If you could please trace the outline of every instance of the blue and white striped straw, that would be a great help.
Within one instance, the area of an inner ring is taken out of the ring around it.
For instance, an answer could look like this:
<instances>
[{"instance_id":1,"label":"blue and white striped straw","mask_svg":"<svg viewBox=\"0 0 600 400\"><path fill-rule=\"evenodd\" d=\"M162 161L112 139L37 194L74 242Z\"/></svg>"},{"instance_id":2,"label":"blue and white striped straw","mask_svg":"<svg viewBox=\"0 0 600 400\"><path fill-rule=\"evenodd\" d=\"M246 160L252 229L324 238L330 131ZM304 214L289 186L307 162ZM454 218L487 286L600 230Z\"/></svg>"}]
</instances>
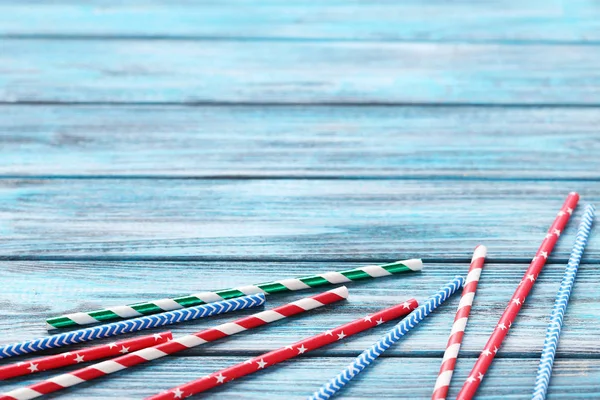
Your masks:
<instances>
[{"instance_id":1,"label":"blue and white striped straw","mask_svg":"<svg viewBox=\"0 0 600 400\"><path fill-rule=\"evenodd\" d=\"M0 346L0 359L11 357L64 346L118 335L198 319L244 309L257 307L265 304L265 295L261 293L252 295L168 312L87 328L27 341Z\"/></svg>"},{"instance_id":2,"label":"blue and white striped straw","mask_svg":"<svg viewBox=\"0 0 600 400\"><path fill-rule=\"evenodd\" d=\"M532 398L534 400L544 400L546 395L552 372L553 364L563 321L563 319L574 283L581 258L588 240L596 208L592 205L587 205L581 220L574 245L558 292L556 297L549 324L546 331L544 346L542 352Z\"/></svg>"},{"instance_id":3,"label":"blue and white striped straw","mask_svg":"<svg viewBox=\"0 0 600 400\"><path fill-rule=\"evenodd\" d=\"M441 288L436 294L429 298L420 306L407 316L383 337L360 355L340 373L324 385L317 391L310 396L308 400L317 400L328 399L334 395L385 351L413 328L428 315L462 287L465 281L463 277L458 276Z\"/></svg>"}]
</instances>

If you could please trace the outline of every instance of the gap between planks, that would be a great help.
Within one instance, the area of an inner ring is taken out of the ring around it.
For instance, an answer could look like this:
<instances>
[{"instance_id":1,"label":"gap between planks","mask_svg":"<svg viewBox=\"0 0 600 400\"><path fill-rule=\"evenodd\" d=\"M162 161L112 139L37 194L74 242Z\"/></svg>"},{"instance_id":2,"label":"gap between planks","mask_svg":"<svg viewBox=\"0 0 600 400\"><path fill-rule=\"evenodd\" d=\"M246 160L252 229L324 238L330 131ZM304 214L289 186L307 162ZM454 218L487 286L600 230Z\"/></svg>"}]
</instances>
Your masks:
<instances>
[{"instance_id":1,"label":"gap between planks","mask_svg":"<svg viewBox=\"0 0 600 400\"><path fill-rule=\"evenodd\" d=\"M206 354L194 354L176 353L168 357L187 358L197 357L200 358L213 358L216 356L239 357L255 357L265 353L254 351L235 351L224 354L219 353L217 354L210 353ZM380 358L401 359L413 359L417 358L430 359L443 359L443 352L429 352L425 352L389 353L391 354L383 353ZM327 354L327 349L325 348L301 356L307 358L345 358L358 356L361 352L352 351ZM530 352L510 352L503 354L499 351L495 358L512 360L515 359L524 359L539 360L540 353ZM582 354L556 355L554 359L571 360L595 360L600 359L600 354ZM461 351L460 356L461 359L477 359L481 353L470 351ZM388 331L381 331L381 337ZM60 352L53 353L47 354L60 354ZM392 326L390 324L389 330Z\"/></svg>"},{"instance_id":2,"label":"gap between planks","mask_svg":"<svg viewBox=\"0 0 600 400\"><path fill-rule=\"evenodd\" d=\"M210 349L200 354L186 351L169 355L170 358L212 358L220 356L245 358L256 357L264 353L261 351L254 351L250 350L244 351L229 351L225 353L221 351L211 351ZM384 353L379 357L393 359L412 359L416 358L431 359L442 359L444 351L412 351L399 353L387 352ZM355 357L359 355L362 351L341 350L331 353L327 351L327 347L300 356L303 358L340 358ZM499 351L495 357L498 359L522 359L539 360L540 356L540 352L505 352ZM575 353L563 354L557 353L554 359L571 360L600 360L600 354L590 353ZM480 351L467 351L461 350L460 359L475 359L479 357ZM61 354L65 351L64 347L41 352L38 352L36 356L43 356ZM382 336L391 329L394 325L388 325L388 329L380 331L380 336ZM290 340L290 344L295 343L295 340ZM82 346L74 347L75 351ZM271 350L277 350L276 346ZM174 335L179 337L184 335Z\"/></svg>"},{"instance_id":3,"label":"gap between planks","mask_svg":"<svg viewBox=\"0 0 600 400\"><path fill-rule=\"evenodd\" d=\"M219 181L246 181L251 180L264 181L275 180L284 181L307 180L325 180L354 181L358 180L379 181L419 181L428 180L451 181L498 182L600 182L600 177L542 177L538 178L511 176L472 176L450 175L405 175L401 174L383 175L354 175L350 174L338 175L301 174L297 175L262 174L250 175L239 174L225 175L200 174L194 175L133 174L91 175L69 175L55 174L51 175L5 174L0 174L0 179L13 180L132 180L193 180L200 181L204 180Z\"/></svg>"},{"instance_id":4,"label":"gap between planks","mask_svg":"<svg viewBox=\"0 0 600 400\"><path fill-rule=\"evenodd\" d=\"M567 103L555 103L479 102L433 102L374 101L281 101L274 102L268 101L228 101L212 100L200 101L196 100L186 101L102 101L94 100L90 101L50 100L18 100L12 101L0 100L0 106L68 106L109 106L113 107L122 106L149 106L172 107L410 107L445 108L496 108L559 109L563 108L572 109L590 109L600 108L600 104L571 102Z\"/></svg>"},{"instance_id":5,"label":"gap between planks","mask_svg":"<svg viewBox=\"0 0 600 400\"><path fill-rule=\"evenodd\" d=\"M214 41L229 42L272 42L295 43L403 43L426 44L457 45L540 46L582 46L591 47L600 46L600 40L590 40L586 41L576 40L530 39L526 40L494 39L451 39L371 38L326 38L290 37L244 36L219 36L197 35L167 35L145 34L88 34L84 33L64 34L43 34L39 33L21 34L0 34L0 39L5 40L78 41L159 41L194 42L210 42Z\"/></svg>"},{"instance_id":6,"label":"gap between planks","mask_svg":"<svg viewBox=\"0 0 600 400\"><path fill-rule=\"evenodd\" d=\"M256 258L232 257L177 256L109 256L105 255L97 256L62 256L0 255L0 261L41 261L80 262L108 261L113 262L229 262L260 263L280 262L278 263L322 263L326 264L331 263L336 263L337 261L331 259L311 258L300 258L264 257ZM463 258L450 259L432 258L421 258L424 264L469 264L471 261L471 256ZM496 258L486 257L486 263L503 264L524 264L528 265L531 261L531 258ZM382 264L390 262L390 260L354 258L350 260L341 260L338 262L349 263ZM555 258L549 257L546 265L555 264L565 265L569 259ZM585 259L585 264L600 264L600 259Z\"/></svg>"}]
</instances>

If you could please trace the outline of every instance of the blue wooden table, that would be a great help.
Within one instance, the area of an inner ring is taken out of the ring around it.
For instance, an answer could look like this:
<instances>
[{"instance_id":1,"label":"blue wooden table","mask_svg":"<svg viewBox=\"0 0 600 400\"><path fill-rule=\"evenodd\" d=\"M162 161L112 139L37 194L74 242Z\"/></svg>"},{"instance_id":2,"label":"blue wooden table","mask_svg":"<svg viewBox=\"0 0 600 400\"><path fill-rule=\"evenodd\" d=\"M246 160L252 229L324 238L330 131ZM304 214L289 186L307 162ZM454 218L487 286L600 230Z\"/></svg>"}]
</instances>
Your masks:
<instances>
[{"instance_id":1,"label":"blue wooden table","mask_svg":"<svg viewBox=\"0 0 600 400\"><path fill-rule=\"evenodd\" d=\"M584 203L600 203L600 4L590 0L551 1L429 2L267 0L173 1L22 2L2 0L0 10L0 344L45 335L43 319L55 315L418 256L426 262L424 272L350 285L350 301L239 337L194 349L175 357L69 390L55 397L69 399L142 398L414 296L422 300L454 275L465 274L473 247L487 244L489 253L450 394L456 395L567 193L578 190ZM578 208L479 391L481 399L529 398L534 380L544 332L581 212ZM600 237L593 233L576 283L560 343L549 399L600 398L600 272ZM456 296L343 391L342 399L429 398L458 301ZM205 398L302 399L386 331L381 328L207 393ZM190 333L234 318L223 316L173 327L175 334ZM0 384L1 392L54 375L44 374ZM307 292L269 298L271 307L305 296Z\"/></svg>"}]
</instances>

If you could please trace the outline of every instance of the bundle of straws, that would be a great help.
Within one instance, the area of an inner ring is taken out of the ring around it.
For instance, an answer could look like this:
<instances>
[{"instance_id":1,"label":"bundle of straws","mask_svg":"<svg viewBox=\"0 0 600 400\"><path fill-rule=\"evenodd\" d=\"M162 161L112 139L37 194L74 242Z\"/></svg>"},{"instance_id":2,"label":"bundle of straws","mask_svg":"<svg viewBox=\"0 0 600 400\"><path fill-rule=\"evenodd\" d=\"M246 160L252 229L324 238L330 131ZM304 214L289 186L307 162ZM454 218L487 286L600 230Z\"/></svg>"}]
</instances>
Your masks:
<instances>
[{"instance_id":1,"label":"bundle of straws","mask_svg":"<svg viewBox=\"0 0 600 400\"><path fill-rule=\"evenodd\" d=\"M487 252L486 246L476 246L466 278L458 275L421 303L413 298L281 348L269 352L152 396L147 399L178 399L188 397L280 363L399 318L404 318L340 372L307 398L312 400L327 399L333 396L381 355L461 288L462 293L431 399L446 399ZM261 306L265 303L267 295L284 293L323 286L384 277L422 269L423 264L418 258L381 265L376 265L195 294L55 317L46 321L49 330L95 324L94 326L18 343L0 346L0 359L24 355L35 352L119 335ZM48 370L104 359L76 370L0 395L0 400L32 399L148 362L154 362L163 357L332 304L347 298L349 292L344 285L327 291L188 335L174 338L169 331L0 366L0 381ZM460 400L473 398L562 232L580 199L577 193L570 193L560 210L458 395ZM584 212L569 261L551 314L532 398L538 400L545 398L550 380L554 358L565 312L577 271L591 229L595 208L589 204Z\"/></svg>"}]
</instances>

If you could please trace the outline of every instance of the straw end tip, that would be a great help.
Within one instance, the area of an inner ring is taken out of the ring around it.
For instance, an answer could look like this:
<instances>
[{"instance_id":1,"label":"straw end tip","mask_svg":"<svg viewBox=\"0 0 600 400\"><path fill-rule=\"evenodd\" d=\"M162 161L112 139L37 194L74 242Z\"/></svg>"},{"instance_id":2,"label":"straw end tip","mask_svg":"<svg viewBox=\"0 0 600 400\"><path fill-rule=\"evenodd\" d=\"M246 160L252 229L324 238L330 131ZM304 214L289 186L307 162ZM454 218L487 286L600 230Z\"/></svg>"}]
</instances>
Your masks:
<instances>
[{"instance_id":1,"label":"straw end tip","mask_svg":"<svg viewBox=\"0 0 600 400\"><path fill-rule=\"evenodd\" d=\"M460 286L463 286L465 284L466 280L464 276L457 275L456 277L455 275L454 281L460 284Z\"/></svg>"},{"instance_id":2,"label":"straw end tip","mask_svg":"<svg viewBox=\"0 0 600 400\"><path fill-rule=\"evenodd\" d=\"M413 271L421 271L423 268L423 264L422 259L411 259L407 260L404 260L399 262L401 263Z\"/></svg>"},{"instance_id":3,"label":"straw end tip","mask_svg":"<svg viewBox=\"0 0 600 400\"><path fill-rule=\"evenodd\" d=\"M478 245L475 249L473 255L473 260L477 259L478 258L485 258L487 255L487 247L483 245Z\"/></svg>"},{"instance_id":4,"label":"straw end tip","mask_svg":"<svg viewBox=\"0 0 600 400\"><path fill-rule=\"evenodd\" d=\"M339 296L344 299L347 299L349 295L349 291L347 287L346 286L342 286L332 290L331 291Z\"/></svg>"},{"instance_id":5,"label":"straw end tip","mask_svg":"<svg viewBox=\"0 0 600 400\"><path fill-rule=\"evenodd\" d=\"M173 339L173 335L171 331L166 331L158 333L158 336L161 337L165 338L169 341L171 341Z\"/></svg>"}]
</instances>

